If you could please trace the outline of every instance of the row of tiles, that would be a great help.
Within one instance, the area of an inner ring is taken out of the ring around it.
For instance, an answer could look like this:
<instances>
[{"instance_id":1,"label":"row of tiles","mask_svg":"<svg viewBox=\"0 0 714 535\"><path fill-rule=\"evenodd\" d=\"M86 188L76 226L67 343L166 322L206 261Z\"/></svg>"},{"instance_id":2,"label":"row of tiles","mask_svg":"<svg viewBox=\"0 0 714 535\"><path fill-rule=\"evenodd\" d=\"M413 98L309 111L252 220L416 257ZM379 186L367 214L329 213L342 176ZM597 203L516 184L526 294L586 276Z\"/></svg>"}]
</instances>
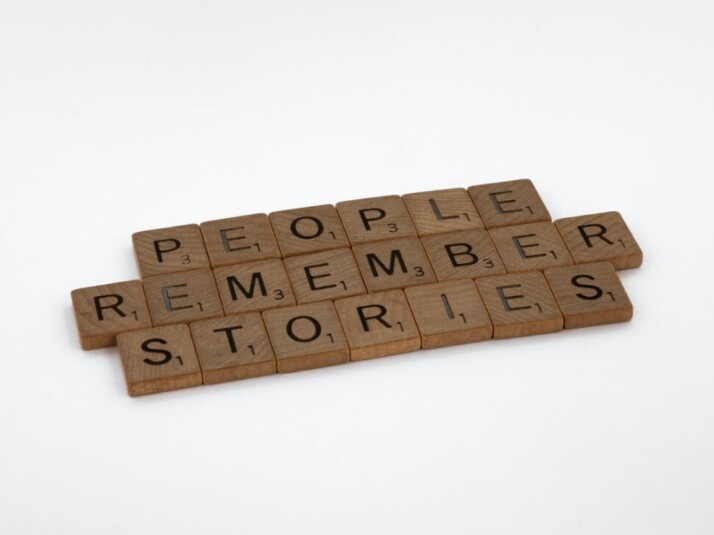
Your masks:
<instances>
[{"instance_id":1,"label":"row of tiles","mask_svg":"<svg viewBox=\"0 0 714 535\"><path fill-rule=\"evenodd\" d=\"M400 238L278 259L271 259L219 267L189 270L148 277L142 281L130 281L75 290L72 295L83 347L89 349L111 345L117 332L143 327L189 322L218 316L335 299L372 292L391 290L439 281L541 270L552 267L607 260L617 268L638 266L643 256L619 214L610 212L577 218L588 226L604 230L596 240L588 233L564 233L565 241L553 222L532 223L488 230L478 229L432 235L421 238Z\"/></svg>"},{"instance_id":2,"label":"row of tiles","mask_svg":"<svg viewBox=\"0 0 714 535\"><path fill-rule=\"evenodd\" d=\"M395 238L420 237L446 232L475 229L489 229L552 220L532 182L527 179L516 180L475 186L416 193L401 196L395 195L340 202L335 205L325 205L279 211L269 214L255 214L205 222L200 225L184 225L134 233L132 238L139 268L142 277L198 268L213 267L273 258L281 258Z\"/></svg>"},{"instance_id":3,"label":"row of tiles","mask_svg":"<svg viewBox=\"0 0 714 535\"><path fill-rule=\"evenodd\" d=\"M205 384L211 384L284 372L290 372L444 346L553 332L564 329L627 321L632 317L632 305L611 262L549 268L544 271L447 281L338 299L215 318L184 324L175 324L120 333L117 338L129 395L143 395Z\"/></svg>"}]
</instances>

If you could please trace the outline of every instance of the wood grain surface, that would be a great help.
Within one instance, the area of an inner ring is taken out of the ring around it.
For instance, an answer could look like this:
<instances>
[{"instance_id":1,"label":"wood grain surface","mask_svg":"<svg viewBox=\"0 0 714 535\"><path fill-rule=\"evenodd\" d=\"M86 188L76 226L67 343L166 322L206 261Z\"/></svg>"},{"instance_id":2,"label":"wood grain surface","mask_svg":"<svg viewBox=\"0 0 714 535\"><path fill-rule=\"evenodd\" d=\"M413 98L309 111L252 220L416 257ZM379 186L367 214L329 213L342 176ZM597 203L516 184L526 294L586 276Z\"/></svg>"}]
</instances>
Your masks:
<instances>
[{"instance_id":1,"label":"wood grain surface","mask_svg":"<svg viewBox=\"0 0 714 535\"><path fill-rule=\"evenodd\" d=\"M202 375L188 326L180 324L127 332L118 335L117 342L129 394L135 396L162 392L200 385L202 384Z\"/></svg>"},{"instance_id":2,"label":"wood grain surface","mask_svg":"<svg viewBox=\"0 0 714 535\"><path fill-rule=\"evenodd\" d=\"M335 306L346 335L350 350L351 360L356 361L414 351L421 347L420 335L403 291L393 290L336 300Z\"/></svg>"},{"instance_id":3,"label":"wood grain surface","mask_svg":"<svg viewBox=\"0 0 714 535\"><path fill-rule=\"evenodd\" d=\"M567 246L576 264L609 261L617 269L626 269L639 267L643 260L643 254L640 248L620 213L615 211L567 218L557 220L555 224Z\"/></svg>"},{"instance_id":4,"label":"wood grain surface","mask_svg":"<svg viewBox=\"0 0 714 535\"><path fill-rule=\"evenodd\" d=\"M473 281L467 279L443 282L406 288L405 293L422 339L422 348L426 349L482 341L492 338L493 328L489 315Z\"/></svg>"},{"instance_id":5,"label":"wood grain surface","mask_svg":"<svg viewBox=\"0 0 714 535\"><path fill-rule=\"evenodd\" d=\"M633 314L633 307L616 271L610 262L597 263L547 269L544 273L564 318L565 329L629 321Z\"/></svg>"}]
</instances>

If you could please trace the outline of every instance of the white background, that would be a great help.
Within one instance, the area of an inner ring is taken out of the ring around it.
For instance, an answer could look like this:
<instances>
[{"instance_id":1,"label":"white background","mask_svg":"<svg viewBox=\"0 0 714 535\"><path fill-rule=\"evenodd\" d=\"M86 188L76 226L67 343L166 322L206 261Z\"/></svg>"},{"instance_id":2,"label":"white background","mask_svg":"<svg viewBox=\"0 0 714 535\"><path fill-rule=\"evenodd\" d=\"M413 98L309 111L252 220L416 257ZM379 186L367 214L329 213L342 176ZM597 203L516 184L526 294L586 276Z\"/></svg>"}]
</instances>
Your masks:
<instances>
[{"instance_id":1,"label":"white background","mask_svg":"<svg viewBox=\"0 0 714 535\"><path fill-rule=\"evenodd\" d=\"M709 1L465 2L372 1L338 2L263 1L247 2L43 2L0 0L0 329L0 533L9 534L271 533L340 534L396 533L703 534L714 532L714 366L711 347L712 313L711 236L714 163L714 9ZM646 254L644 266L621 275L636 309L633 322L508 341L489 342L132 399L127 395L116 349L81 352L68 296L73 288L137 278L129 236L139 230L371 196L453 187L531 176L554 218L610 210L621 211Z\"/></svg>"}]
</instances>

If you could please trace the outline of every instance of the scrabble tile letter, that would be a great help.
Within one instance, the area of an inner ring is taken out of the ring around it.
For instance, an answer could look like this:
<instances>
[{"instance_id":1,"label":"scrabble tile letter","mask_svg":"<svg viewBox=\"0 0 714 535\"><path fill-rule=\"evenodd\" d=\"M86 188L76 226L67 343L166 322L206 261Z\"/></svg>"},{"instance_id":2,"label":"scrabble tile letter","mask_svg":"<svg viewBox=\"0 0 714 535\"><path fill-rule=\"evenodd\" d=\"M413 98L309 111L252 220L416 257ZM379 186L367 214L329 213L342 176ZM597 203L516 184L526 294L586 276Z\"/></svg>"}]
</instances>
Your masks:
<instances>
[{"instance_id":1,"label":"scrabble tile letter","mask_svg":"<svg viewBox=\"0 0 714 535\"><path fill-rule=\"evenodd\" d=\"M321 302L274 309L262 312L263 317L277 360L278 372L283 373L304 370L349 362L349 349L332 301Z\"/></svg>"},{"instance_id":2,"label":"scrabble tile letter","mask_svg":"<svg viewBox=\"0 0 714 535\"><path fill-rule=\"evenodd\" d=\"M405 293L422 337L422 347L426 349L486 340L492 338L493 330L489 316L474 283L470 280L456 280L406 288Z\"/></svg>"},{"instance_id":3,"label":"scrabble tile letter","mask_svg":"<svg viewBox=\"0 0 714 535\"><path fill-rule=\"evenodd\" d=\"M550 215L533 184L529 179L520 179L511 181L472 186L467 189L482 218L487 229L520 224L547 221L551 220Z\"/></svg>"},{"instance_id":4,"label":"scrabble tile letter","mask_svg":"<svg viewBox=\"0 0 714 535\"><path fill-rule=\"evenodd\" d=\"M351 360L355 361L418 350L421 346L420 335L403 292L400 289L386 292L376 293L337 300L335 306L345 331L350 348Z\"/></svg>"},{"instance_id":5,"label":"scrabble tile letter","mask_svg":"<svg viewBox=\"0 0 714 535\"><path fill-rule=\"evenodd\" d=\"M461 188L408 194L402 197L420 236L452 231L480 228L485 227L466 190Z\"/></svg>"},{"instance_id":6,"label":"scrabble tile letter","mask_svg":"<svg viewBox=\"0 0 714 535\"><path fill-rule=\"evenodd\" d=\"M202 223L200 227L211 263L213 267L281 257L267 214L254 214L238 217L211 221Z\"/></svg>"},{"instance_id":7,"label":"scrabble tile letter","mask_svg":"<svg viewBox=\"0 0 714 535\"><path fill-rule=\"evenodd\" d=\"M541 272L529 272L519 274L488 277L477 279L476 284L493 323L494 339L499 339L532 335L559 331L563 329L563 318L544 276Z\"/></svg>"},{"instance_id":8,"label":"scrabble tile letter","mask_svg":"<svg viewBox=\"0 0 714 535\"><path fill-rule=\"evenodd\" d=\"M420 240L416 238L404 238L377 242L372 242L354 246L353 250L359 269L369 292L400 288L408 286L427 283L437 281Z\"/></svg>"},{"instance_id":9,"label":"scrabble tile letter","mask_svg":"<svg viewBox=\"0 0 714 535\"><path fill-rule=\"evenodd\" d=\"M260 313L255 312L194 322L190 326L197 354L203 374L204 384L212 384L272 374L276 372L276 362Z\"/></svg>"},{"instance_id":10,"label":"scrabble tile letter","mask_svg":"<svg viewBox=\"0 0 714 535\"><path fill-rule=\"evenodd\" d=\"M223 312L212 271L207 269L174 273L150 277L144 280L144 287L149 308L153 322L155 326L177 323L184 323L201 319L222 316Z\"/></svg>"},{"instance_id":11,"label":"scrabble tile letter","mask_svg":"<svg viewBox=\"0 0 714 535\"><path fill-rule=\"evenodd\" d=\"M564 317L564 325L566 329L629 321L633 314L633 307L612 264L608 262L547 269L544 273Z\"/></svg>"},{"instance_id":12,"label":"scrabble tile letter","mask_svg":"<svg viewBox=\"0 0 714 535\"><path fill-rule=\"evenodd\" d=\"M326 300L366 293L365 287L350 248L344 248L291 257L285 260L285 266L299 303L305 303Z\"/></svg>"},{"instance_id":13,"label":"scrabble tile letter","mask_svg":"<svg viewBox=\"0 0 714 535\"><path fill-rule=\"evenodd\" d=\"M356 244L387 239L417 236L417 232L414 226L401 197L394 195L388 196L341 202L336 205L339 214L351 243Z\"/></svg>"},{"instance_id":14,"label":"scrabble tile letter","mask_svg":"<svg viewBox=\"0 0 714 535\"><path fill-rule=\"evenodd\" d=\"M334 206L330 205L322 205L313 207L294 209L270 213L270 221L275 233L283 258L284 257L350 246L349 242Z\"/></svg>"},{"instance_id":15,"label":"scrabble tile letter","mask_svg":"<svg viewBox=\"0 0 714 535\"><path fill-rule=\"evenodd\" d=\"M446 280L468 278L474 278L507 273L500 257L497 252L488 232L482 229L464 231L426 236L421 239L430 261L439 280Z\"/></svg>"},{"instance_id":16,"label":"scrabble tile letter","mask_svg":"<svg viewBox=\"0 0 714 535\"><path fill-rule=\"evenodd\" d=\"M141 282L135 280L79 289L72 291L71 295L82 348L86 350L107 347L116 345L116 335L121 332L138 329L143 329L152 326L143 289Z\"/></svg>"},{"instance_id":17,"label":"scrabble tile letter","mask_svg":"<svg viewBox=\"0 0 714 535\"><path fill-rule=\"evenodd\" d=\"M642 252L621 215L617 212L607 212L557 220L555 224L577 264L605 261L611 262L616 269L625 269L638 267L642 264L643 256Z\"/></svg>"},{"instance_id":18,"label":"scrabble tile letter","mask_svg":"<svg viewBox=\"0 0 714 535\"><path fill-rule=\"evenodd\" d=\"M489 231L495 245L509 273L539 270L547 268L573 264L573 261L555 226L550 222L541 222L493 229Z\"/></svg>"},{"instance_id":19,"label":"scrabble tile letter","mask_svg":"<svg viewBox=\"0 0 714 535\"><path fill-rule=\"evenodd\" d=\"M196 269L211 266L198 225L185 225L180 226L146 231L135 233L132 237L136 257L140 272L142 277Z\"/></svg>"},{"instance_id":20,"label":"scrabble tile letter","mask_svg":"<svg viewBox=\"0 0 714 535\"><path fill-rule=\"evenodd\" d=\"M188 326L184 325L174 325L122 333L116 336L129 394L133 396L150 394L194 386L202 385L202 376Z\"/></svg>"},{"instance_id":21,"label":"scrabble tile letter","mask_svg":"<svg viewBox=\"0 0 714 535\"><path fill-rule=\"evenodd\" d=\"M226 314L233 314L251 311L260 311L283 306L295 305L295 299L282 261L278 259L261 261L221 267L213 269L221 301Z\"/></svg>"}]
</instances>

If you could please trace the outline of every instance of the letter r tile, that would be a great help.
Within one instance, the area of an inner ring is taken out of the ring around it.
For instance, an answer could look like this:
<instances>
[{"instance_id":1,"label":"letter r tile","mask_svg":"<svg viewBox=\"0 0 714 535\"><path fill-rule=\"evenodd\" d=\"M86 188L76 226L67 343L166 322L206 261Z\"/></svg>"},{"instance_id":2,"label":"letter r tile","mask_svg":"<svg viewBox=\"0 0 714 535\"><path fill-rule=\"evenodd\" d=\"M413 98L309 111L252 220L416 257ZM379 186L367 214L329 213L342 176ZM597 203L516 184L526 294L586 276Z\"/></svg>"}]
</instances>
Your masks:
<instances>
[{"instance_id":1,"label":"letter r tile","mask_svg":"<svg viewBox=\"0 0 714 535\"><path fill-rule=\"evenodd\" d=\"M152 323L147 305L143 287L140 281L134 280L78 289L74 290L71 294L76 321L80 337L81 347L86 350L107 347L116 345L116 336L121 332L151 327Z\"/></svg>"},{"instance_id":2,"label":"letter r tile","mask_svg":"<svg viewBox=\"0 0 714 535\"><path fill-rule=\"evenodd\" d=\"M399 290L392 290L336 300L335 305L350 347L351 361L362 360L418 350L421 346L420 335L403 291Z\"/></svg>"},{"instance_id":3,"label":"letter r tile","mask_svg":"<svg viewBox=\"0 0 714 535\"><path fill-rule=\"evenodd\" d=\"M639 267L643 260L643 254L623 218L618 212L606 212L556 220L555 224L574 259L576 264L609 261L617 270Z\"/></svg>"}]
</instances>

